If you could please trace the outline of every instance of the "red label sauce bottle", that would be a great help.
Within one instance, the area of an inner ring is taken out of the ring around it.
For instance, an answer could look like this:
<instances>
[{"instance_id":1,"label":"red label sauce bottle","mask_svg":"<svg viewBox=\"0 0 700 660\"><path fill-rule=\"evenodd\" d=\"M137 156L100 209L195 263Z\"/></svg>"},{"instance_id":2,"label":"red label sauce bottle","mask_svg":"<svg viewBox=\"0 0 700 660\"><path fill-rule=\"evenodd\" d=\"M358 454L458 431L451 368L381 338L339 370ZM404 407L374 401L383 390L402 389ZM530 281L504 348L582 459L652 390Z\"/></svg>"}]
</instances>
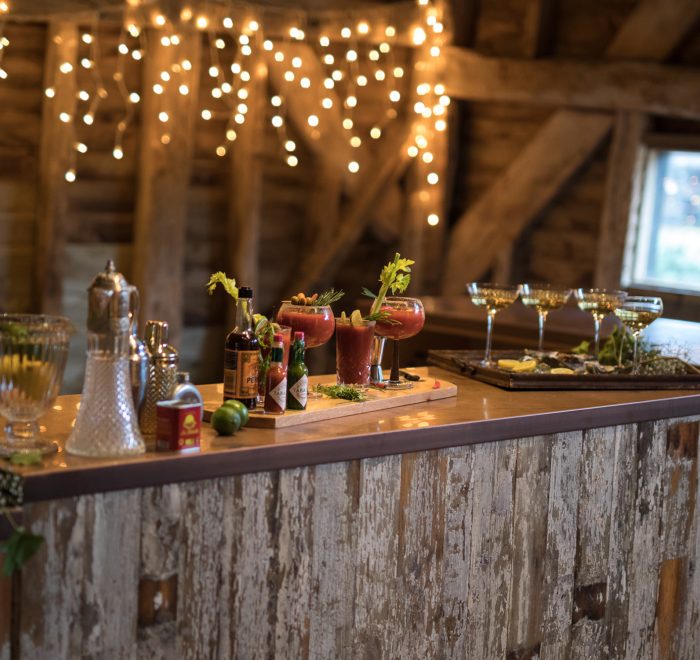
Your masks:
<instances>
[{"instance_id":1,"label":"red label sauce bottle","mask_svg":"<svg viewBox=\"0 0 700 660\"><path fill-rule=\"evenodd\" d=\"M264 411L268 414L283 414L286 408L287 388L287 373L283 366L283 359L284 347L282 334L275 334L273 340L271 351L271 359L270 366L267 373L266 386L266 391L264 403Z\"/></svg>"}]
</instances>

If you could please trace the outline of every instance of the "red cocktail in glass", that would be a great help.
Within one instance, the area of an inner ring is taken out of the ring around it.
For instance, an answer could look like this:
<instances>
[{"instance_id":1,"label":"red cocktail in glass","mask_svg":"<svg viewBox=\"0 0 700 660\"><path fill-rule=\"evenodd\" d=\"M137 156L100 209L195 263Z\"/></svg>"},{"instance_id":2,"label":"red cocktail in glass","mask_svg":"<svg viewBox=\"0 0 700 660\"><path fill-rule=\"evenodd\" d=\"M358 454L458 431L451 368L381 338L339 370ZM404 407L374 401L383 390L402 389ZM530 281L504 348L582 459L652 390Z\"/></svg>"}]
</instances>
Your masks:
<instances>
[{"instance_id":1,"label":"red cocktail in glass","mask_svg":"<svg viewBox=\"0 0 700 660\"><path fill-rule=\"evenodd\" d=\"M278 312L276 319L278 324L290 326L294 332L300 331L305 333L306 348L313 348L327 343L333 334L335 326L334 316L330 306L312 306L294 305L285 301Z\"/></svg>"},{"instance_id":2,"label":"red cocktail in glass","mask_svg":"<svg viewBox=\"0 0 700 660\"><path fill-rule=\"evenodd\" d=\"M378 321L375 330L378 335L393 339L393 355L391 372L387 387L394 388L408 388L413 387L411 383L399 379L399 340L409 338L419 333L424 326L425 318L424 308L420 300L416 298L400 297L387 297L379 310L389 315L388 321Z\"/></svg>"},{"instance_id":3,"label":"red cocktail in glass","mask_svg":"<svg viewBox=\"0 0 700 660\"><path fill-rule=\"evenodd\" d=\"M336 356L337 378L338 384L353 385L368 387L370 379L370 368L372 343L375 329L375 321L364 321L358 324L353 324L350 319L336 318Z\"/></svg>"}]
</instances>

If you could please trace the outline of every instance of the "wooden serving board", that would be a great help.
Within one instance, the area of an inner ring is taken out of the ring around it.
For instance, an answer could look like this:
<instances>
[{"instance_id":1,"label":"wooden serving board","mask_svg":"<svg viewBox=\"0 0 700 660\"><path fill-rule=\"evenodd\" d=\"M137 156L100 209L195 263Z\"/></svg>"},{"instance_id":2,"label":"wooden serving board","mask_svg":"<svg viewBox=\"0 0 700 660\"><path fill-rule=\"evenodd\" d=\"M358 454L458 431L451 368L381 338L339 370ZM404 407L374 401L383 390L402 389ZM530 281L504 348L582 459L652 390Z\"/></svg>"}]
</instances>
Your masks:
<instances>
[{"instance_id":1,"label":"wooden serving board","mask_svg":"<svg viewBox=\"0 0 700 660\"><path fill-rule=\"evenodd\" d=\"M479 364L483 356L483 351L464 350L428 350L428 363L455 372L468 376L480 381L510 390L669 390L700 389L700 375L687 374L681 375L655 375L605 374L559 375L553 374L517 373L494 367L485 367ZM493 351L493 359L514 357L515 351Z\"/></svg>"},{"instance_id":2,"label":"wooden serving board","mask_svg":"<svg viewBox=\"0 0 700 660\"><path fill-rule=\"evenodd\" d=\"M433 378L426 378L427 369L411 370L425 379L413 383L413 388L405 390L383 390L371 388L366 392L367 400L360 402L349 401L325 397L309 399L306 411L287 411L282 415L266 415L262 412L251 412L248 426L258 428L281 428L392 408L417 403L454 397L457 395L457 385L443 380L437 381ZM209 421L214 410L221 405L223 393L223 385L219 383L216 387L216 399L204 401L204 420ZM309 385L310 389L317 384L335 384L335 375L309 377Z\"/></svg>"}]
</instances>

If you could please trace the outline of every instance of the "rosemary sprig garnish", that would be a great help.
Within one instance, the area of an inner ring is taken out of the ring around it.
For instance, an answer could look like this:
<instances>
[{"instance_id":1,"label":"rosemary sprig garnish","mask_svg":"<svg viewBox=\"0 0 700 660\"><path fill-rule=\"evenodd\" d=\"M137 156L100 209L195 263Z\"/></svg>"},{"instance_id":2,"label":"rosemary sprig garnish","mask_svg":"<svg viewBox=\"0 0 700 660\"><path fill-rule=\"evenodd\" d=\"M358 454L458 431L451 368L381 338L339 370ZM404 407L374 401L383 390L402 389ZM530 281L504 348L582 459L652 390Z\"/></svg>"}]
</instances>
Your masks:
<instances>
[{"instance_id":1,"label":"rosemary sprig garnish","mask_svg":"<svg viewBox=\"0 0 700 660\"><path fill-rule=\"evenodd\" d=\"M332 398L343 399L351 401L364 401L368 399L363 392L355 386L349 385L325 385L317 384L314 389L316 392Z\"/></svg>"},{"instance_id":2,"label":"rosemary sprig garnish","mask_svg":"<svg viewBox=\"0 0 700 660\"><path fill-rule=\"evenodd\" d=\"M332 288L320 294L314 302L313 305L323 306L327 306L332 304L340 300L345 294L342 290L338 291Z\"/></svg>"}]
</instances>

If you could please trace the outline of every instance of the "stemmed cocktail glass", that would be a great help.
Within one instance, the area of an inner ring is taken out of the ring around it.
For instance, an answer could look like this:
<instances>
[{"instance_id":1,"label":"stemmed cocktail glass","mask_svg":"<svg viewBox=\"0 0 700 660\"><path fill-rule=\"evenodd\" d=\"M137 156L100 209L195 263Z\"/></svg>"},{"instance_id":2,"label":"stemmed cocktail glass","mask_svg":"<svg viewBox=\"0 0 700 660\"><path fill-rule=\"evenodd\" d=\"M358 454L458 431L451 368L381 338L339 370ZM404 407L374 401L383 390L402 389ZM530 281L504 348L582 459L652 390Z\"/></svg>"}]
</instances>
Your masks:
<instances>
[{"instance_id":1,"label":"stemmed cocktail glass","mask_svg":"<svg viewBox=\"0 0 700 660\"><path fill-rule=\"evenodd\" d=\"M616 315L633 336L634 345L632 374L636 375L639 371L639 360L638 349L639 339L645 328L662 315L663 311L663 303L661 298L654 297L628 296L613 310Z\"/></svg>"},{"instance_id":2,"label":"stemmed cocktail glass","mask_svg":"<svg viewBox=\"0 0 700 660\"><path fill-rule=\"evenodd\" d=\"M510 306L517 298L520 292L520 287L516 285L505 285L490 283L484 283L472 282L467 285L467 290L471 298L472 303L478 306L487 308L487 337L484 358L481 363L484 366L492 366L491 352L493 325L494 319L497 312Z\"/></svg>"},{"instance_id":3,"label":"stemmed cocktail glass","mask_svg":"<svg viewBox=\"0 0 700 660\"><path fill-rule=\"evenodd\" d=\"M393 339L393 351L390 378L386 385L390 389L407 389L412 387L412 383L400 380L399 369L399 340L410 338L419 333L424 326L425 316L423 305L419 299L407 297L390 296L385 298L379 311L387 313L389 319L376 321L375 331L377 335Z\"/></svg>"},{"instance_id":4,"label":"stemmed cocktail glass","mask_svg":"<svg viewBox=\"0 0 700 660\"><path fill-rule=\"evenodd\" d=\"M69 320L61 317L27 314L0 314L0 413L8 420L5 429L6 437L0 440L0 455L9 456L14 453L26 453L35 452L46 454L56 451L56 445L41 438L37 420L52 404L59 392L68 355L69 342L74 330Z\"/></svg>"},{"instance_id":5,"label":"stemmed cocktail glass","mask_svg":"<svg viewBox=\"0 0 700 660\"><path fill-rule=\"evenodd\" d=\"M547 317L550 311L557 310L565 305L571 293L571 289L559 287L548 284L521 284L521 300L523 305L534 308L538 315L539 336L538 345L538 353L544 353L544 329Z\"/></svg>"},{"instance_id":6,"label":"stemmed cocktail glass","mask_svg":"<svg viewBox=\"0 0 700 660\"><path fill-rule=\"evenodd\" d=\"M588 289L579 288L575 290L575 295L579 309L592 313L594 321L594 335L595 359L598 360L600 339L600 326L603 318L620 306L627 296L627 293L623 291L611 290L598 288Z\"/></svg>"}]
</instances>

